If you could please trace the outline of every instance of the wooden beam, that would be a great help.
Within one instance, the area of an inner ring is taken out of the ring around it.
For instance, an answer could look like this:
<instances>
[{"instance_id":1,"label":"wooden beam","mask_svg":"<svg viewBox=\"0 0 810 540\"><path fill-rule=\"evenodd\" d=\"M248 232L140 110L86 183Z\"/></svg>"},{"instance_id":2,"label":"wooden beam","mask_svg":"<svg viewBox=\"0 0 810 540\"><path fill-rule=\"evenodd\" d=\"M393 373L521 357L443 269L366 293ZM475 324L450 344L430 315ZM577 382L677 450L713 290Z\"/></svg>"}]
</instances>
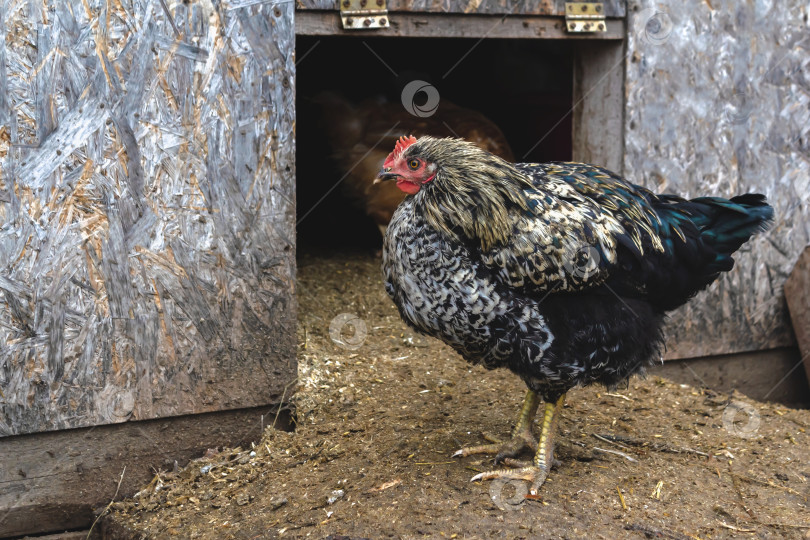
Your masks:
<instances>
[{"instance_id":1,"label":"wooden beam","mask_svg":"<svg viewBox=\"0 0 810 540\"><path fill-rule=\"evenodd\" d=\"M152 479L156 470L171 470L176 462L181 466L202 455L208 447L245 445L260 439L263 425L273 424L276 408L257 408L120 424L47 433L9 437L0 440L0 538L11 537L89 527L92 523L94 510L106 505L114 496L122 470L126 467L118 498L131 496ZM289 423L289 413L283 417Z\"/></svg>"},{"instance_id":2,"label":"wooden beam","mask_svg":"<svg viewBox=\"0 0 810 540\"><path fill-rule=\"evenodd\" d=\"M619 174L623 174L624 132L624 116L625 104L624 89L625 67L625 48L623 42L580 42L576 45L574 59L574 90L573 101L572 148L573 160L600 165Z\"/></svg>"},{"instance_id":3,"label":"wooden beam","mask_svg":"<svg viewBox=\"0 0 810 540\"><path fill-rule=\"evenodd\" d=\"M660 376L676 382L730 393L736 390L755 400L781 403L793 406L807 403L810 395L803 373L795 369L801 355L795 346L775 349L755 351L697 358L670 360L646 370L649 376Z\"/></svg>"},{"instance_id":4,"label":"wooden beam","mask_svg":"<svg viewBox=\"0 0 810 540\"><path fill-rule=\"evenodd\" d=\"M523 0L519 2L454 0L387 0L387 7L389 12L423 12L473 14L526 15L565 15L565 0ZM339 0L296 0L296 10L339 10ZM624 17L626 13L625 0L602 0L604 11L606 17Z\"/></svg>"},{"instance_id":5,"label":"wooden beam","mask_svg":"<svg viewBox=\"0 0 810 540\"><path fill-rule=\"evenodd\" d=\"M788 306L793 329L798 343L804 365L805 372L810 384L810 246L807 246L799 257L784 286L784 291Z\"/></svg>"},{"instance_id":6,"label":"wooden beam","mask_svg":"<svg viewBox=\"0 0 810 540\"><path fill-rule=\"evenodd\" d=\"M297 35L315 35L319 36L338 35L360 37L479 38L506 39L562 39L585 40L622 40L625 36L625 23L623 19L607 19L607 32L601 33L567 33L563 17L537 16L469 15L461 14L413 13L397 12L390 15L390 28L373 30L356 30L346 31L342 29L338 11L299 11L295 15L295 30Z\"/></svg>"},{"instance_id":7,"label":"wooden beam","mask_svg":"<svg viewBox=\"0 0 810 540\"><path fill-rule=\"evenodd\" d=\"M71 531L52 534L41 536L34 537L29 540L86 540L91 531L89 529L82 531ZM93 532L95 536L93 538L99 538L96 534L99 528L99 524L97 524ZM22 540L28 540L28 536Z\"/></svg>"}]
</instances>

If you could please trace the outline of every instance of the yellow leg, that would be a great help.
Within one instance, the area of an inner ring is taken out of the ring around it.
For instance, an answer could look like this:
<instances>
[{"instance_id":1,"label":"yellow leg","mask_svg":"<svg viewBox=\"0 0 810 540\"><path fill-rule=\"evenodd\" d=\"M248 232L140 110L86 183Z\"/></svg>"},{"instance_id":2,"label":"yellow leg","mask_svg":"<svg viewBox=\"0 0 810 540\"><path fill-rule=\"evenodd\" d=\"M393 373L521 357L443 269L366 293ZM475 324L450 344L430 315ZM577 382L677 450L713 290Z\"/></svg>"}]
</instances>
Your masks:
<instances>
[{"instance_id":1,"label":"yellow leg","mask_svg":"<svg viewBox=\"0 0 810 540\"><path fill-rule=\"evenodd\" d=\"M495 479L495 478L522 479L531 483L530 493L536 494L546 479L553 463L554 437L565 395L564 394L554 403L545 403L542 418L540 439L534 459L530 465L512 460L505 460L508 464L523 465L518 468L488 471L474 476L471 481Z\"/></svg>"},{"instance_id":2,"label":"yellow leg","mask_svg":"<svg viewBox=\"0 0 810 540\"><path fill-rule=\"evenodd\" d=\"M507 458L516 456L522 451L527 448L533 451L538 447L538 442L533 438L531 427L541 399L535 392L528 390L521 407L520 414L513 430L511 440L504 442L485 435L485 437L493 443L484 445L463 448L455 453L452 457L464 457L477 454L496 454L495 461L497 463Z\"/></svg>"},{"instance_id":3,"label":"yellow leg","mask_svg":"<svg viewBox=\"0 0 810 540\"><path fill-rule=\"evenodd\" d=\"M531 390L527 390L521 409L519 417L512 434L513 438L527 432L531 435L531 426L540 402L539 396Z\"/></svg>"},{"instance_id":4,"label":"yellow leg","mask_svg":"<svg viewBox=\"0 0 810 540\"><path fill-rule=\"evenodd\" d=\"M532 463L537 467L546 470L550 470L553 461L554 439L560 414L565 398L565 393L554 404L546 403L544 407L540 439L537 452Z\"/></svg>"}]
</instances>

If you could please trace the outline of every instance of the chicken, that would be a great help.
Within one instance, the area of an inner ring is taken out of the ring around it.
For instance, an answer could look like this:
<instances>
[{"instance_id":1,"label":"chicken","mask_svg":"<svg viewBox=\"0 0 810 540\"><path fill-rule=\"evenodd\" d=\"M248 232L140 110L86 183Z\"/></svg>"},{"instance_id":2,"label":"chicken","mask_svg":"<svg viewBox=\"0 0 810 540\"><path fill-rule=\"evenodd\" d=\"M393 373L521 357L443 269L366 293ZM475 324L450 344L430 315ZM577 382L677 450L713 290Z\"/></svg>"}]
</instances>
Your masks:
<instances>
[{"instance_id":1,"label":"chicken","mask_svg":"<svg viewBox=\"0 0 810 540\"><path fill-rule=\"evenodd\" d=\"M472 479L526 479L535 495L547 476L553 460L554 433L566 392L573 387L598 383L613 387L661 359L662 325L666 312L683 304L734 266L733 253L755 233L766 230L774 215L763 195L747 194L731 198L705 197L688 200L672 195L657 195L600 167L577 163L512 164L461 140L411 136L398 141L375 181L393 180L408 196L395 212L384 239L382 266L386 289L404 319L412 328L446 342L468 361L488 368L507 367L524 380L528 390L510 441L460 449L455 456L489 453L513 468L483 472ZM532 423L542 400L539 442L532 433ZM513 459L525 448L535 451L531 463Z\"/></svg>"},{"instance_id":2,"label":"chicken","mask_svg":"<svg viewBox=\"0 0 810 540\"><path fill-rule=\"evenodd\" d=\"M428 117L417 117L408 113L399 102L393 103L380 99L366 101L356 106L334 93L323 92L314 99L322 108L324 127L333 155L340 169L347 172L341 183L342 192L358 207L374 220L383 234L393 214L406 195L391 184L372 184L391 148L400 136L407 134L462 137L486 150L507 160L512 160L512 152L503 134L498 127L479 112L460 107L447 100L442 101L436 113Z\"/></svg>"}]
</instances>

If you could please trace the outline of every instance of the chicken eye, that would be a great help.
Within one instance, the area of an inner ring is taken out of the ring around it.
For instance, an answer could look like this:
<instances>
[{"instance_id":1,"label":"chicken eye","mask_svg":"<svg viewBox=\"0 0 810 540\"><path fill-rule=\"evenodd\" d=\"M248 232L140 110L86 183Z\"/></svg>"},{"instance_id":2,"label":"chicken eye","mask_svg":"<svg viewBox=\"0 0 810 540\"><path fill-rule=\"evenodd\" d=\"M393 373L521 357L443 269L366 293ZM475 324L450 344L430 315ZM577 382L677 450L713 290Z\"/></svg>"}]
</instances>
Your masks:
<instances>
[{"instance_id":1,"label":"chicken eye","mask_svg":"<svg viewBox=\"0 0 810 540\"><path fill-rule=\"evenodd\" d=\"M408 165L410 169L414 170L418 169L420 165L420 161L417 159L411 159L408 163Z\"/></svg>"}]
</instances>

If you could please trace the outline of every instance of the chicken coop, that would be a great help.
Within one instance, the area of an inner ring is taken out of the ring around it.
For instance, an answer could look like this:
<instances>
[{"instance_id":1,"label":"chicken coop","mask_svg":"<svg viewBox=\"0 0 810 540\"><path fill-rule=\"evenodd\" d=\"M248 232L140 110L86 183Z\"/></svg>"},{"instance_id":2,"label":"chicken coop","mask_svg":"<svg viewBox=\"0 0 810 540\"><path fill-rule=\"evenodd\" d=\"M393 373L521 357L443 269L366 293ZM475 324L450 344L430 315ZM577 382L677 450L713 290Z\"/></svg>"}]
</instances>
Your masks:
<instances>
[{"instance_id":1,"label":"chicken coop","mask_svg":"<svg viewBox=\"0 0 810 540\"><path fill-rule=\"evenodd\" d=\"M752 396L806 401L807 385L782 288L808 238L802 231L807 221L799 199L785 199L784 184L801 194L807 177L807 160L787 157L801 154L807 92L799 82L807 63L800 59L807 47L801 36L807 13L804 5L778 13L758 7L772 34L757 34L761 41L776 35L781 24L788 30L778 38L781 54L752 54L745 39L754 31L748 12L734 5L700 6L699 17L686 8L639 2L388 2L385 27L359 31L338 18L333 1L298 0L296 15L298 179L309 187L298 191L298 251L323 248L379 249L380 235L373 225L387 201L374 196L358 197L352 182L372 177L388 152L398 136L410 133L465 137L498 154L501 146L492 136L480 137L490 123L499 129L515 162L578 161L600 164L651 190L693 196L708 193L730 196L748 191L762 192L775 202L778 218L774 232L752 244L753 257L741 257L735 272L672 316L667 327L666 375L682 381L740 388ZM688 23L705 19L714 25L724 21L725 31L688 30ZM380 26L371 1L369 16L354 20L354 26ZM343 20L365 4L343 5ZM463 123L456 110L466 118L482 114L475 126ZM785 123L767 112L776 108L783 111Z\"/></svg>"},{"instance_id":2,"label":"chicken coop","mask_svg":"<svg viewBox=\"0 0 810 540\"><path fill-rule=\"evenodd\" d=\"M663 8L646 1L565 2L558 0L333 0L190 2L28 1L12 2L0 12L0 451L0 538L89 527L96 509L118 493L130 495L157 470L177 467L211 447L254 441L266 425L290 423L287 405L297 381L295 254L356 253L374 256L390 199L378 198L359 204L351 182L379 169L369 157L388 154L396 137L413 132L478 139L517 161L581 161L599 164L655 191L728 196L749 191L766 193L778 213L772 232L753 241L735 271L672 316L667 327L666 375L689 382L735 387L762 399L806 400L807 385L782 288L808 239L807 85L807 7L798 2L746 19L734 2L688 2ZM747 40L754 35L770 39L753 53Z\"/></svg>"}]
</instances>

